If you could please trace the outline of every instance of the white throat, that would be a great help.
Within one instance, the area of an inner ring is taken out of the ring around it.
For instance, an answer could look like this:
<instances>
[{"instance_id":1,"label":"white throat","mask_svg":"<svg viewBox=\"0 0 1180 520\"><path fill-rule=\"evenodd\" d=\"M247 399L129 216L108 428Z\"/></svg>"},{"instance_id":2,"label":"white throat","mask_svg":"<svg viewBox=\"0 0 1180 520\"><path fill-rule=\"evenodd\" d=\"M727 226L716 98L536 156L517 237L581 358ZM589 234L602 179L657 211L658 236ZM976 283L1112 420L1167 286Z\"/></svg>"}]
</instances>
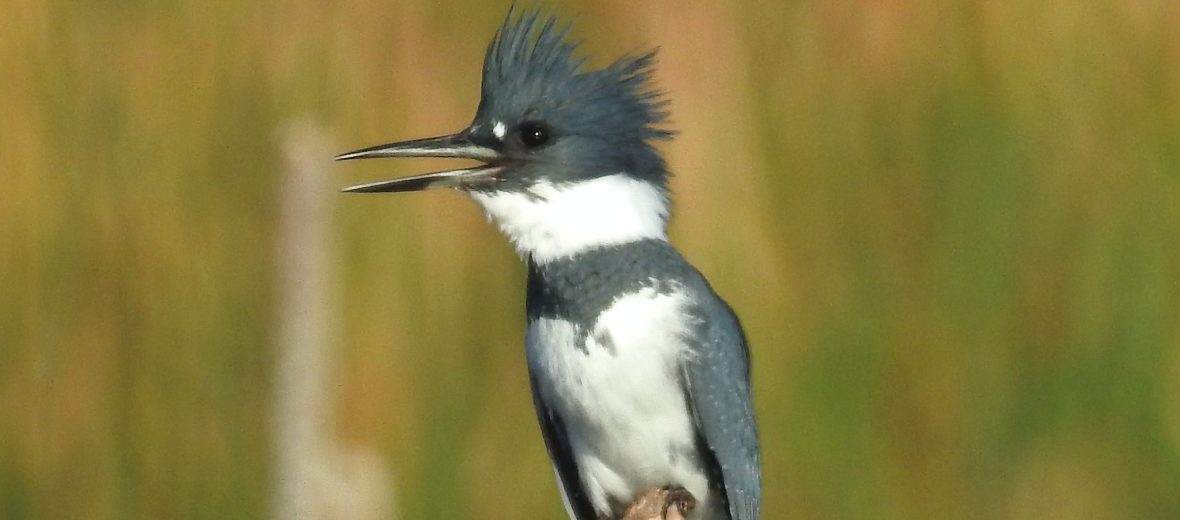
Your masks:
<instances>
[{"instance_id":1,"label":"white throat","mask_svg":"<svg viewBox=\"0 0 1180 520\"><path fill-rule=\"evenodd\" d=\"M535 262L542 264L594 248L650 239L666 240L665 224L668 212L668 204L664 194L651 184L621 174L617 174L559 186L542 180L522 192L469 193L509 239L522 257L531 256Z\"/></svg>"}]
</instances>

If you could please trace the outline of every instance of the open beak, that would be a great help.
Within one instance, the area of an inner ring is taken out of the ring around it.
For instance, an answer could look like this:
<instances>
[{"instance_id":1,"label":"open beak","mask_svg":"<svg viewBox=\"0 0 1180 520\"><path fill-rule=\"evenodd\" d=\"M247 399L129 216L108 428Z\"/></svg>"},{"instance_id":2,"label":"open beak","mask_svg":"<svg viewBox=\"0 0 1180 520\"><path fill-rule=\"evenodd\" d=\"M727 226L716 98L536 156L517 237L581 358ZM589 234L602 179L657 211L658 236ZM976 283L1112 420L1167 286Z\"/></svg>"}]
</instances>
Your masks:
<instances>
[{"instance_id":1,"label":"open beak","mask_svg":"<svg viewBox=\"0 0 1180 520\"><path fill-rule=\"evenodd\" d=\"M445 157L474 159L482 161L482 165L466 168L442 171L402 178L352 186L341 190L347 192L404 192L446 187L453 188L463 188L489 184L497 181L497 176L510 165L498 151L472 142L466 130L452 135L412 140L375 146L342 154L336 157L338 161L347 160L392 157Z\"/></svg>"}]
</instances>

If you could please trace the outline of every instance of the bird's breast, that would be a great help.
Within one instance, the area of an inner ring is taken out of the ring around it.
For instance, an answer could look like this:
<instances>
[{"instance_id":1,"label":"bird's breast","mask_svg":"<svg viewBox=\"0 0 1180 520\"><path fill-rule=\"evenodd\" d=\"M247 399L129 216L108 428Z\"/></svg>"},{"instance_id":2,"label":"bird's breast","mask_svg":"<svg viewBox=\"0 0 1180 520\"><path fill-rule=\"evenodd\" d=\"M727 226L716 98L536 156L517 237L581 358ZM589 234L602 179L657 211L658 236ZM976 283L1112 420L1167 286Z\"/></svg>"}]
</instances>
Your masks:
<instances>
[{"instance_id":1,"label":"bird's breast","mask_svg":"<svg viewBox=\"0 0 1180 520\"><path fill-rule=\"evenodd\" d=\"M701 500L708 488L695 451L696 436L680 377L684 359L693 355L684 339L692 327L690 314L683 312L687 301L684 293L648 287L616 298L592 320L564 319L560 316L535 318L530 324L526 339L530 369L537 380L538 397L561 416L588 496L599 511L606 511L613 504L628 502L635 494L652 485L681 485Z\"/></svg>"}]
</instances>

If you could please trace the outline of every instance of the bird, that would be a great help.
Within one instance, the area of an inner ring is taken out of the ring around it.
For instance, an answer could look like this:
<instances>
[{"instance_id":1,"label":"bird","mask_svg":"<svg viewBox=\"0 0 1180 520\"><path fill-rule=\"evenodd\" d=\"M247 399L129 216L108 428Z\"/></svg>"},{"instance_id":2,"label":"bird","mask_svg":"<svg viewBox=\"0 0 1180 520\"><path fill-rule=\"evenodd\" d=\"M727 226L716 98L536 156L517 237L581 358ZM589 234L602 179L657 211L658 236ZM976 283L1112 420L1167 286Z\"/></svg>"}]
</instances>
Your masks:
<instances>
[{"instance_id":1,"label":"bird","mask_svg":"<svg viewBox=\"0 0 1180 520\"><path fill-rule=\"evenodd\" d=\"M669 242L667 227L670 205L668 165L655 144L672 138L666 93L652 87L657 50L625 54L602 68L590 68L570 36L573 24L544 9L530 8L516 14L513 5L485 51L480 97L472 124L457 133L374 146L338 155L337 160L401 157L445 157L478 160L478 165L347 187L342 191L363 193L408 192L447 187L470 196L513 245L527 267L525 352L536 414L567 513L574 520L620 519L629 504L647 489L669 490L694 520L751 520L759 517L761 500L760 448L751 393L749 348L738 317L698 270Z\"/></svg>"}]
</instances>

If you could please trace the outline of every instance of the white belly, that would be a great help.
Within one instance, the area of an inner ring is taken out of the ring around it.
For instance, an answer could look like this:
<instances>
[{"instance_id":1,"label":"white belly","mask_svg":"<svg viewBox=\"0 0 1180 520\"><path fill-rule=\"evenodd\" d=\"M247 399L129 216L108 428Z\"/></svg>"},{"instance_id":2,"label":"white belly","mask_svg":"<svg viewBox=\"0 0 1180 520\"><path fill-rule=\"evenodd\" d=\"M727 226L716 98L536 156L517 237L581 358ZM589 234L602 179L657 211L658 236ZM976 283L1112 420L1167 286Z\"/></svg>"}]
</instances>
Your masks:
<instances>
[{"instance_id":1,"label":"white belly","mask_svg":"<svg viewBox=\"0 0 1180 520\"><path fill-rule=\"evenodd\" d=\"M650 288L617 299L596 321L588 334L569 321L541 317L530 324L526 339L529 364L544 402L561 416L566 427L572 453L590 501L599 513L609 512L613 503L628 504L637 493L653 486L678 485L687 489L698 501L698 511L707 510L707 482L696 454L695 435L678 374L682 359L690 354L682 339L689 329L688 317L682 311L685 299L680 293L661 294Z\"/></svg>"}]
</instances>

